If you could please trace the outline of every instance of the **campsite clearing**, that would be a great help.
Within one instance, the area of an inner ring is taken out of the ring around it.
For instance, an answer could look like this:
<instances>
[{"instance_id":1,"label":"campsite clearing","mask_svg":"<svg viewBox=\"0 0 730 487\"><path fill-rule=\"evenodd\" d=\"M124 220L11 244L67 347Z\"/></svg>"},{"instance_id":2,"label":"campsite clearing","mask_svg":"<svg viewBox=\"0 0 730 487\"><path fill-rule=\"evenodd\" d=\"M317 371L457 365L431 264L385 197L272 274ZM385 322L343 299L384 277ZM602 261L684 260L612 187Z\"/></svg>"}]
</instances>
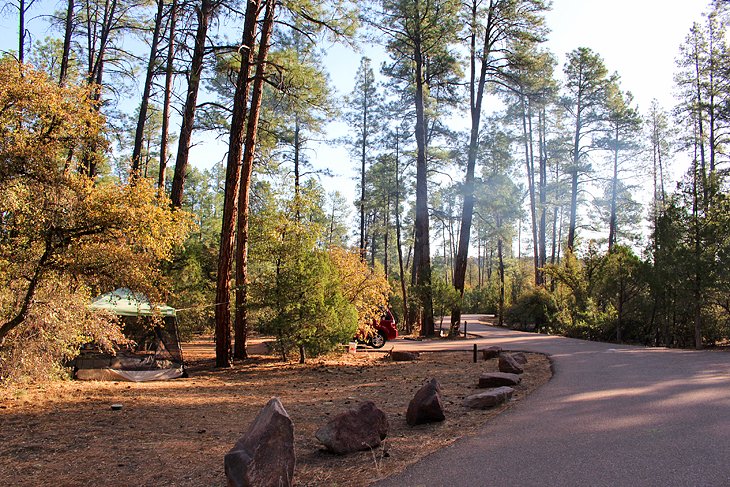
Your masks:
<instances>
[{"instance_id":1,"label":"campsite clearing","mask_svg":"<svg viewBox=\"0 0 730 487\"><path fill-rule=\"evenodd\" d=\"M208 339L184 345L191 378L149 383L67 381L24 389L0 390L0 485L34 486L51 482L57 485L174 485L181 486L224 485L223 456L233 446L262 406L272 397L278 396L294 422L296 456L295 485L365 485L401 470L431 452L467 435L550 379L549 360L541 354L529 354L523 381L509 404L487 411L469 410L461 406L463 398L475 392L480 373L497 370L496 360L473 362L471 352L424 352L417 362L391 362L384 353L361 352L311 360L304 365L283 362L262 354L228 369L215 369L213 343ZM341 457L325 453L313 434L329 418L363 400L372 400L387 413L391 428L382 448ZM435 377L441 383L447 418L443 423L408 427L404 416L409 400L426 379ZM122 404L122 410L112 410L112 404Z\"/></svg>"}]
</instances>

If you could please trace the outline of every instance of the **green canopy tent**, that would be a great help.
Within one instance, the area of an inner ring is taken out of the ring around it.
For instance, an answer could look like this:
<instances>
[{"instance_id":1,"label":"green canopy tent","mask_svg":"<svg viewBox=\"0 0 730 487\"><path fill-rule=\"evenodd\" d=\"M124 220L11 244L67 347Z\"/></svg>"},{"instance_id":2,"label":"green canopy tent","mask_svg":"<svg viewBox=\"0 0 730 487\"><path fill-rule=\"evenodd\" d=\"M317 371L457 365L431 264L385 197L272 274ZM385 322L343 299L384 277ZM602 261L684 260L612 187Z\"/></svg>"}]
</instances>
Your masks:
<instances>
[{"instance_id":1,"label":"green canopy tent","mask_svg":"<svg viewBox=\"0 0 730 487\"><path fill-rule=\"evenodd\" d=\"M121 288L112 292L106 293L94 299L89 308L95 310L104 310L118 316L123 323L125 336L132 341L130 346L117 350L115 354L103 353L93 349L84 350L75 361L75 378L82 380L125 380L138 382L156 380L165 380L184 376L184 367L180 343L175 308L163 305L152 305L144 295L125 288Z\"/></svg>"}]
</instances>

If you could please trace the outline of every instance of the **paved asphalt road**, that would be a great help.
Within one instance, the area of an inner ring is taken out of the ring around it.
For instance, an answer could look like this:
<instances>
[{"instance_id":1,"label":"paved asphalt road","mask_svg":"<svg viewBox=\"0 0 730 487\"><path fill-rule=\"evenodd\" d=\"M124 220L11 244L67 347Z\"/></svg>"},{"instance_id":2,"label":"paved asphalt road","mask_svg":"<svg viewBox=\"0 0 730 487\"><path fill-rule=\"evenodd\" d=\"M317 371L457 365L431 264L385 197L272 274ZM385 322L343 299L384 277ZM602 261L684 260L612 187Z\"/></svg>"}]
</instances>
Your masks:
<instances>
[{"instance_id":1,"label":"paved asphalt road","mask_svg":"<svg viewBox=\"0 0 730 487\"><path fill-rule=\"evenodd\" d=\"M421 460L403 473L376 484L381 487L456 486L730 486L730 354L726 352L651 349L600 343L505 330L476 324L478 317L469 315L468 331L481 336L475 341L453 343L422 343L399 340L387 344L401 350L465 349L474 343L498 345L505 349L541 352L551 356L555 373L551 381L486 425L474 436L467 437Z\"/></svg>"}]
</instances>

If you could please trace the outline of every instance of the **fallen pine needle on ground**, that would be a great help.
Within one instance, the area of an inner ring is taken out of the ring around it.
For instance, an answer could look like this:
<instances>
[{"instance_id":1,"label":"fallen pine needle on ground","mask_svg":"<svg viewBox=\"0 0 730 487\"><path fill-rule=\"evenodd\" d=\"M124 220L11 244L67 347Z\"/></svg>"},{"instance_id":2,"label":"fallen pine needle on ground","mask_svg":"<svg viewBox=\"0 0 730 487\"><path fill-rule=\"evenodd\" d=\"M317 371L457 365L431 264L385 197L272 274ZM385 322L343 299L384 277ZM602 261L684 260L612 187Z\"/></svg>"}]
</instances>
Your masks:
<instances>
[{"instance_id":1,"label":"fallen pine needle on ground","mask_svg":"<svg viewBox=\"0 0 730 487\"><path fill-rule=\"evenodd\" d=\"M257 355L228 369L214 369L214 348L211 341L200 339L184 347L190 370L190 378L148 383L66 381L0 391L0 485L31 486L53 483L58 486L134 485L221 486L226 484L222 460L270 397L279 397L295 425L295 486L364 486L400 471L430 453L472 433L550 379L550 361L541 354L528 354L522 381L509 403L489 410L471 410L460 405L466 396L482 391L476 387L481 373L497 370L497 359L472 363L472 352L424 352L416 362L392 362L385 353L364 351L313 359L304 364L281 361L268 355ZM313 434L333 416L368 399L387 414L390 425L388 437L378 449L339 456L325 452ZM431 377L440 382L447 415L445 422L409 427L405 419L406 408L416 391ZM111 410L111 404L122 404L122 410Z\"/></svg>"}]
</instances>

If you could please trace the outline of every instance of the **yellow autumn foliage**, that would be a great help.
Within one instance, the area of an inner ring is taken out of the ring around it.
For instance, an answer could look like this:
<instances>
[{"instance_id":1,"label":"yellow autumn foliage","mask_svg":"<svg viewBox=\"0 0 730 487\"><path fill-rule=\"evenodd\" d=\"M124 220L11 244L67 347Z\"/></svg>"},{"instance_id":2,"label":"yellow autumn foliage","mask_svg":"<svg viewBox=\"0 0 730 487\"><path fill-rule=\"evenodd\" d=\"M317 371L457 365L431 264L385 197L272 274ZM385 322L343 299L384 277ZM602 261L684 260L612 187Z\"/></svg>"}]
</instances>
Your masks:
<instances>
[{"instance_id":1,"label":"yellow autumn foliage","mask_svg":"<svg viewBox=\"0 0 730 487\"><path fill-rule=\"evenodd\" d=\"M356 308L360 327L368 326L375 320L379 319L382 313L382 309L387 306L390 288L383 272L371 268L361 258L357 251L349 250L339 247L331 247L329 251L330 257L336 268L340 279L342 292L345 298Z\"/></svg>"},{"instance_id":2,"label":"yellow autumn foliage","mask_svg":"<svg viewBox=\"0 0 730 487\"><path fill-rule=\"evenodd\" d=\"M120 338L119 329L109 318L102 319L85 310L92 295L123 286L145 293L154 301L164 297L167 286L160 270L161 261L170 259L175 248L182 244L190 230L192 220L188 214L170 209L169 201L144 180L134 186L93 180L76 170L82 162L104 158L104 121L91 102L86 88L58 86L43 74L4 58L0 62L0 379L19 375L13 371L23 363L59 363L70 355L86 339L112 342ZM48 354L47 360L18 359L20 351Z\"/></svg>"}]
</instances>

